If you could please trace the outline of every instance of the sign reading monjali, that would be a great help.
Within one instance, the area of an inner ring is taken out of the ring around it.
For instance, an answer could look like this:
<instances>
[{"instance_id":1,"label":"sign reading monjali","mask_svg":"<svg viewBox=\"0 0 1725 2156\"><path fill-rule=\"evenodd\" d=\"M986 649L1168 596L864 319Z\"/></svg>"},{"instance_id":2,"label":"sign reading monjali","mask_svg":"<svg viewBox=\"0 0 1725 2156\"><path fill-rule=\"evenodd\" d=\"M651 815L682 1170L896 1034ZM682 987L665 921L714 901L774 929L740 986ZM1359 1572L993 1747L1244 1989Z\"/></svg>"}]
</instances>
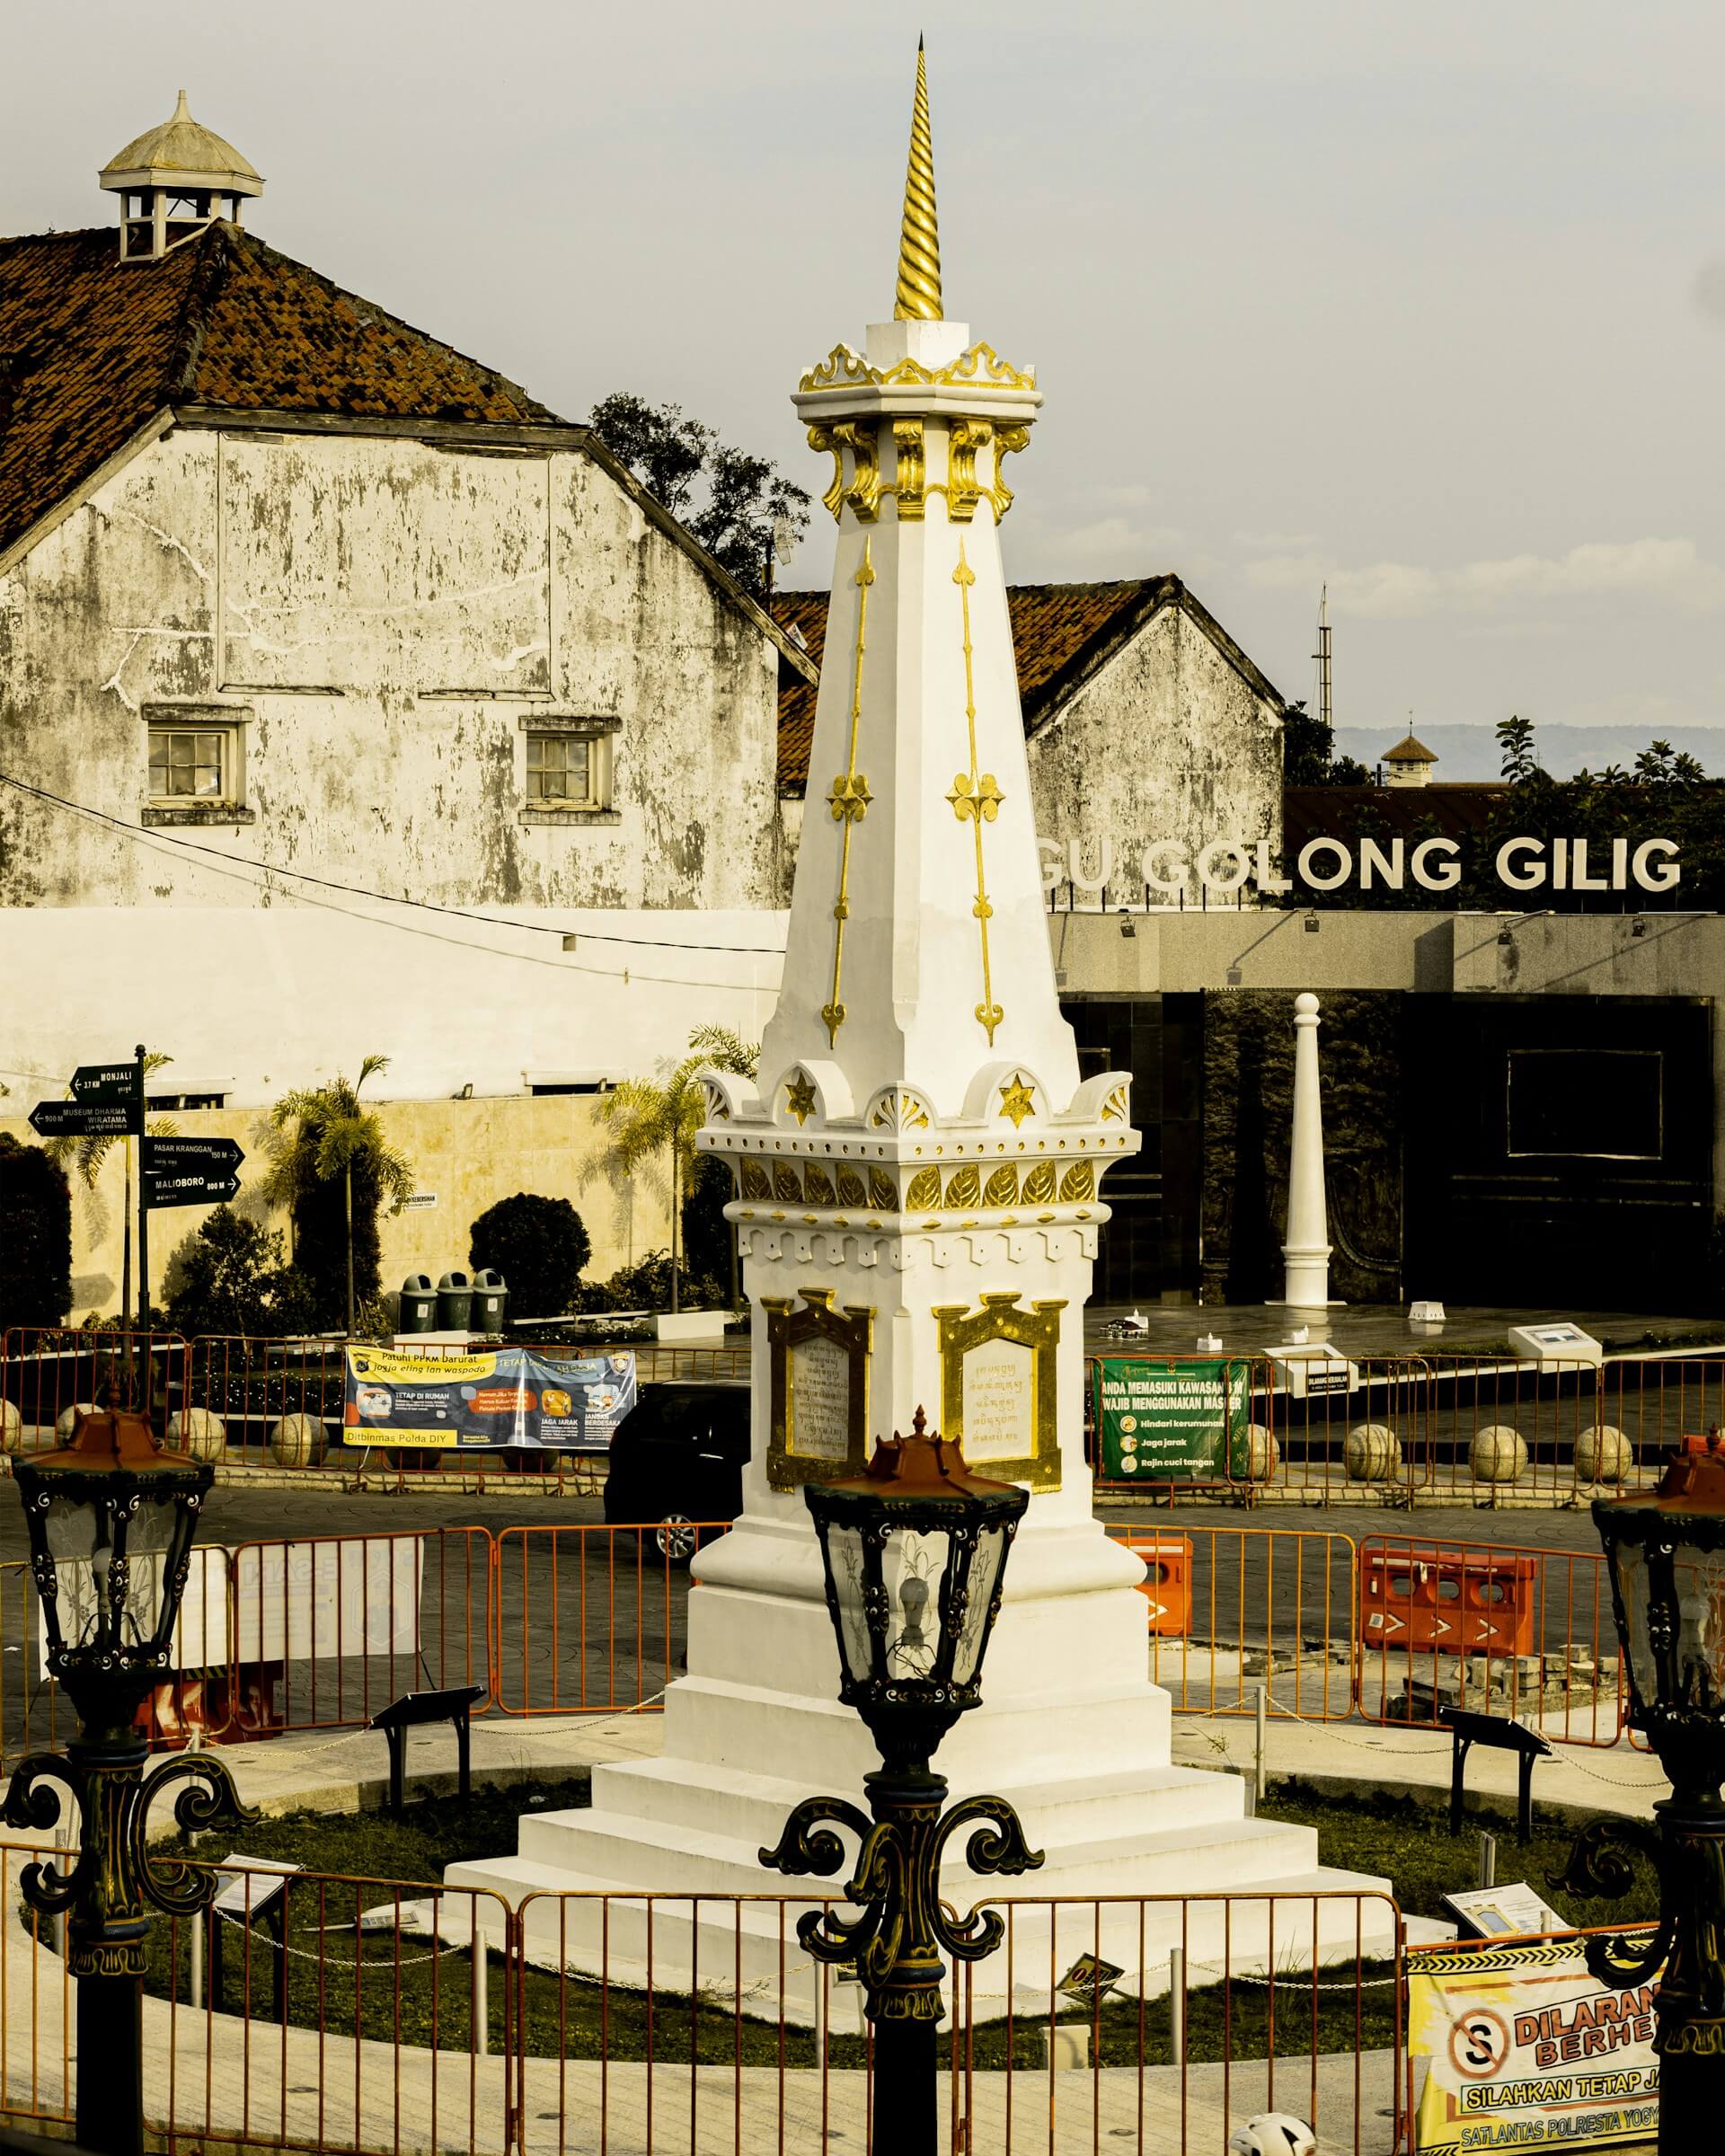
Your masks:
<instances>
[{"instance_id":1,"label":"sign reading monjali","mask_svg":"<svg viewBox=\"0 0 1725 2156\"><path fill-rule=\"evenodd\" d=\"M635 1358L629 1353L560 1359L517 1348L439 1359L358 1347L347 1350L344 1423L348 1443L407 1444L421 1447L478 1449L510 1447L588 1451L607 1450L617 1427L637 1403Z\"/></svg>"},{"instance_id":2,"label":"sign reading monjali","mask_svg":"<svg viewBox=\"0 0 1725 2156\"><path fill-rule=\"evenodd\" d=\"M1101 1436L1101 1461L1104 1476L1148 1480L1201 1480L1225 1474L1236 1445L1243 1440L1249 1411L1249 1366L1245 1362L1212 1359L1177 1363L1121 1358L1101 1360L1096 1366L1096 1418Z\"/></svg>"},{"instance_id":3,"label":"sign reading monjali","mask_svg":"<svg viewBox=\"0 0 1725 2156\"><path fill-rule=\"evenodd\" d=\"M1654 1984L1604 1992L1587 1968L1580 1938L1531 1940L1499 1947L1421 1953L1409 1957L1409 2052L1429 2062L1414 2122L1418 2156L1448 2156L1513 2147L1607 2148L1647 2141L1658 2131L1659 2069L1652 2049Z\"/></svg>"}]
</instances>

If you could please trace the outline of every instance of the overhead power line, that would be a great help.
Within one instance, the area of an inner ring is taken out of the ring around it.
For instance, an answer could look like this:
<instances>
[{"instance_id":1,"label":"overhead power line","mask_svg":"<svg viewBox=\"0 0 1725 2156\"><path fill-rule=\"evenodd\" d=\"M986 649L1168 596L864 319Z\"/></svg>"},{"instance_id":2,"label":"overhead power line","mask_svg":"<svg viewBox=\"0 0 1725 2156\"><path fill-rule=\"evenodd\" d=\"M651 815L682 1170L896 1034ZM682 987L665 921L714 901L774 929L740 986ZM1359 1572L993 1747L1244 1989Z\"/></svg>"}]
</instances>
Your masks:
<instances>
[{"instance_id":1,"label":"overhead power line","mask_svg":"<svg viewBox=\"0 0 1725 2156\"><path fill-rule=\"evenodd\" d=\"M234 853L183 837L167 830L146 827L0 772L0 782L28 797L111 828L134 843L168 846L211 859L228 870L248 870L374 904L401 907L519 932L563 939L572 933L581 940L631 949L679 950L721 955L762 955L783 959L781 946L746 946L625 935L581 928L567 932L540 923L510 920L426 900L376 892L263 860Z\"/></svg>"}]
</instances>

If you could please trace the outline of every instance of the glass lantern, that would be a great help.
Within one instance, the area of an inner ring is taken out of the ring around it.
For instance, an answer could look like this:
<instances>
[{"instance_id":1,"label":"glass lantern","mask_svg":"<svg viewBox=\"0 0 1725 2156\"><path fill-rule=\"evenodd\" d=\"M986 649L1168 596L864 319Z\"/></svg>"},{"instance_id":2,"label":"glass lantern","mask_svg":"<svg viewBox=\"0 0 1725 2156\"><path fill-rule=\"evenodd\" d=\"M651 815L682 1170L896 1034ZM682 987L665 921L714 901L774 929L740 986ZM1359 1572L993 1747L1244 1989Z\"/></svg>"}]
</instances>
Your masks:
<instances>
[{"instance_id":1,"label":"glass lantern","mask_svg":"<svg viewBox=\"0 0 1725 2156\"><path fill-rule=\"evenodd\" d=\"M1657 1492L1595 1501L1592 1512L1609 1560L1615 1613L1629 1682L1631 1726L1644 1732L1676 1787L1715 1789L1725 1775L1725 1445L1717 1434L1685 1437Z\"/></svg>"},{"instance_id":2,"label":"glass lantern","mask_svg":"<svg viewBox=\"0 0 1725 2156\"><path fill-rule=\"evenodd\" d=\"M925 1761L956 1717L978 1702L982 1661L999 1603L1007 1553L1029 1500L1027 1490L971 1473L958 1445L925 1434L920 1408L910 1436L881 1442L862 1477L804 1489L821 1547L828 1604L839 1648L842 1702L857 1709L886 1754L888 1735L896 1730Z\"/></svg>"},{"instance_id":3,"label":"glass lantern","mask_svg":"<svg viewBox=\"0 0 1725 2156\"><path fill-rule=\"evenodd\" d=\"M116 1728L128 1722L145 1696L170 1670L172 1639L199 1510L214 1473L211 1465L158 1447L144 1415L127 1409L100 1409L81 1415L69 1445L46 1454L19 1458L14 1465L31 1542L33 1577L42 1604L49 1673L66 1686L84 1722Z\"/></svg>"}]
</instances>

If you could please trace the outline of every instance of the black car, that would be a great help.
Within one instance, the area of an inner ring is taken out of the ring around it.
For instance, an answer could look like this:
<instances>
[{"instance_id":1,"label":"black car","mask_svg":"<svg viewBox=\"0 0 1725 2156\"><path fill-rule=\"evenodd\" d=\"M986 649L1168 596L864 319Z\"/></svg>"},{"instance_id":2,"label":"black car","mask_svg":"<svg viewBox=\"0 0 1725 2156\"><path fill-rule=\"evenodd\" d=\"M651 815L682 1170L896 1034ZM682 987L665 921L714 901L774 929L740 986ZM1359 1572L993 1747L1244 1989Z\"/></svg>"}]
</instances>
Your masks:
<instances>
[{"instance_id":1,"label":"black car","mask_svg":"<svg viewBox=\"0 0 1725 2156\"><path fill-rule=\"evenodd\" d=\"M657 1383L642 1385L636 1406L618 1427L612 1441L603 1500L605 1519L608 1524L657 1524L657 1549L675 1563L686 1564L695 1551L697 1524L732 1521L742 1507L742 1470L750 1452L751 1396L747 1381Z\"/></svg>"}]
</instances>

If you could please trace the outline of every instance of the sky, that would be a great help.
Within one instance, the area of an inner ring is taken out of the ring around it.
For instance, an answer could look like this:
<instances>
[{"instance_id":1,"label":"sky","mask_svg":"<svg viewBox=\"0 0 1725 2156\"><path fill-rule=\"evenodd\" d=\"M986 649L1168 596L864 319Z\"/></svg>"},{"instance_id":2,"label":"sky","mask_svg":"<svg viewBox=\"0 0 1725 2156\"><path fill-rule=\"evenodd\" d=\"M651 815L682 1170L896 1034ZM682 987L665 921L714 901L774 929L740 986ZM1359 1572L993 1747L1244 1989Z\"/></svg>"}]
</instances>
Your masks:
<instances>
[{"instance_id":1,"label":"sky","mask_svg":"<svg viewBox=\"0 0 1725 2156\"><path fill-rule=\"evenodd\" d=\"M0 232L109 223L94 171L188 91L192 112L235 143L268 181L245 221L274 245L510 376L571 420L615 388L675 402L819 491L827 463L807 451L788 398L803 367L890 311L916 40L926 32L947 310L1038 377L1047 397L1003 536L1010 578L1024 582L1179 574L1288 697L1311 694L1319 588L1329 583L1337 723L1383 730L1524 716L1574 725L1725 726L1725 490L1720 483L1725 341L1725 9L1715 0L925 0L827 10L773 1L315 1L144 11L100 0L0 0ZM819 508L786 584L827 582L833 532Z\"/></svg>"}]
</instances>

